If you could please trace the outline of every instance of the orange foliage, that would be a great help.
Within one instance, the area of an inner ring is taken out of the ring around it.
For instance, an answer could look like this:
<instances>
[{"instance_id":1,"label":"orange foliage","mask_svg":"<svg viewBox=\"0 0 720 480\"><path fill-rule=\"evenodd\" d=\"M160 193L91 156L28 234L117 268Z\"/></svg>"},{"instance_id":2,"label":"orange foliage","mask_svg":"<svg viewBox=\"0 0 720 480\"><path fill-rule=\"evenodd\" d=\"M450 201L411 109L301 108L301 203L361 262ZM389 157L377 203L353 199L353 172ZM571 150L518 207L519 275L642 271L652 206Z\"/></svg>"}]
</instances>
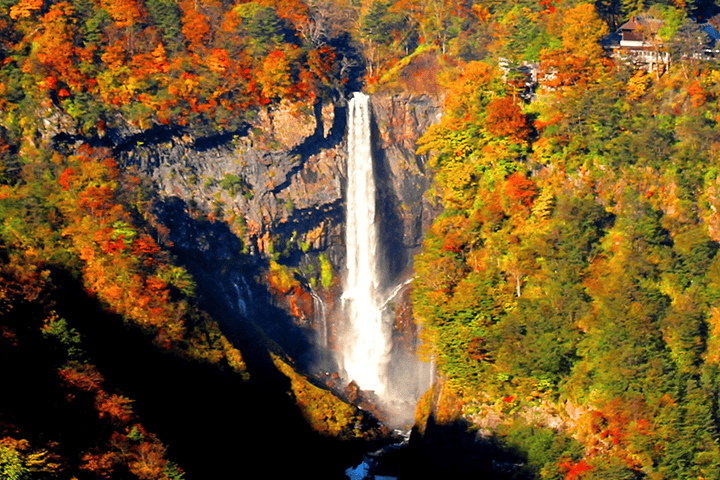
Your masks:
<instances>
[{"instance_id":1,"label":"orange foliage","mask_svg":"<svg viewBox=\"0 0 720 480\"><path fill-rule=\"evenodd\" d=\"M438 425L444 425L449 424L457 420L462 413L463 402L449 384L445 383L440 388L439 396L437 401L435 415L435 420Z\"/></svg>"},{"instance_id":2,"label":"orange foliage","mask_svg":"<svg viewBox=\"0 0 720 480\"><path fill-rule=\"evenodd\" d=\"M154 239L147 234L143 234L133 241L133 254L138 256L143 255L153 255L159 252L159 248Z\"/></svg>"},{"instance_id":3,"label":"orange foliage","mask_svg":"<svg viewBox=\"0 0 720 480\"><path fill-rule=\"evenodd\" d=\"M88 364L83 365L74 365L63 368L58 372L65 383L82 391L95 392L99 391L104 380L102 376L97 370L95 366Z\"/></svg>"},{"instance_id":4,"label":"orange foliage","mask_svg":"<svg viewBox=\"0 0 720 480\"><path fill-rule=\"evenodd\" d=\"M127 54L124 42L116 41L115 43L106 47L105 52L101 56L101 60L106 63L110 70L114 71L117 70L125 64L127 59Z\"/></svg>"},{"instance_id":5,"label":"orange foliage","mask_svg":"<svg viewBox=\"0 0 720 480\"><path fill-rule=\"evenodd\" d=\"M556 89L561 93L564 88L576 86L581 87L593 82L600 77L608 65L608 61L596 56L589 56L579 55L566 49L561 49L541 55L540 77L542 86L547 89Z\"/></svg>"},{"instance_id":6,"label":"orange foliage","mask_svg":"<svg viewBox=\"0 0 720 480\"><path fill-rule=\"evenodd\" d=\"M71 167L67 167L59 177L58 182L64 190L68 190L70 188L73 178L76 173L75 169Z\"/></svg>"},{"instance_id":7,"label":"orange foliage","mask_svg":"<svg viewBox=\"0 0 720 480\"><path fill-rule=\"evenodd\" d=\"M132 419L133 413L130 405L132 401L125 397L114 394L109 395L104 392L96 396L95 407L99 414L99 418L108 418L115 423L126 424Z\"/></svg>"},{"instance_id":8,"label":"orange foliage","mask_svg":"<svg viewBox=\"0 0 720 480\"><path fill-rule=\"evenodd\" d=\"M66 216L75 220L75 224L66 228L66 233L72 240L75 249L85 263L83 270L86 287L117 312L144 327L155 331L159 337L162 328L162 344L167 346L181 339L184 331L183 320L185 305L169 303L170 295L167 284L154 274L161 264L154 256L160 251L154 240L145 233L136 237L137 232L129 226L130 218L116 198L116 183L112 180L118 176L116 161L107 156L106 150L81 146L76 155L69 159L69 165L60 179L65 195L62 205Z\"/></svg>"},{"instance_id":9,"label":"orange foliage","mask_svg":"<svg viewBox=\"0 0 720 480\"><path fill-rule=\"evenodd\" d=\"M308 5L302 0L260 0L255 2L262 6L273 8L279 17L288 20L297 28L308 23L309 11Z\"/></svg>"},{"instance_id":10,"label":"orange foliage","mask_svg":"<svg viewBox=\"0 0 720 480\"><path fill-rule=\"evenodd\" d=\"M143 480L168 479L164 471L167 464L165 457L166 450L162 443L153 435L149 433L139 424L134 424L131 429L128 425L124 428L127 433L113 432L105 447L107 451L96 449L83 455L81 469L90 471L104 478L111 478L115 467L119 464L125 464L132 474Z\"/></svg>"},{"instance_id":11,"label":"orange foliage","mask_svg":"<svg viewBox=\"0 0 720 480\"><path fill-rule=\"evenodd\" d=\"M445 109L448 114L453 114L458 117L462 118L466 113L475 111L477 107L477 95L484 90L493 79L495 72L489 64L483 62L473 61L465 65L462 70L459 77L450 82L446 87L452 94L448 96L445 102Z\"/></svg>"},{"instance_id":12,"label":"orange foliage","mask_svg":"<svg viewBox=\"0 0 720 480\"><path fill-rule=\"evenodd\" d=\"M182 23L182 32L185 37L190 43L192 48L196 49L201 49L205 48L206 43L209 39L211 29L209 19L204 15L196 10L195 3L189 0L185 0L179 3L183 12Z\"/></svg>"},{"instance_id":13,"label":"orange foliage","mask_svg":"<svg viewBox=\"0 0 720 480\"><path fill-rule=\"evenodd\" d=\"M211 71L218 73L224 73L228 68L230 64L230 59L228 54L225 49L213 49L210 56L208 60L208 66Z\"/></svg>"},{"instance_id":14,"label":"orange foliage","mask_svg":"<svg viewBox=\"0 0 720 480\"><path fill-rule=\"evenodd\" d=\"M120 460L115 453L111 452L101 453L98 452L94 453L87 453L83 455L81 459L83 463L80 464L80 469L87 470L103 478L111 478L115 466Z\"/></svg>"},{"instance_id":15,"label":"orange foliage","mask_svg":"<svg viewBox=\"0 0 720 480\"><path fill-rule=\"evenodd\" d=\"M258 80L262 87L262 98L267 99L280 98L284 97L288 89L291 85L290 76L290 66L286 54L282 50L276 49L268 54L264 60L261 68L258 72Z\"/></svg>"},{"instance_id":16,"label":"orange foliage","mask_svg":"<svg viewBox=\"0 0 720 480\"><path fill-rule=\"evenodd\" d=\"M508 207L511 213L517 213L520 211L528 211L533 204L533 200L537 193L537 188L532 180L526 178L524 174L516 172L507 177L504 187L505 197L510 201Z\"/></svg>"},{"instance_id":17,"label":"orange foliage","mask_svg":"<svg viewBox=\"0 0 720 480\"><path fill-rule=\"evenodd\" d=\"M293 292L289 299L291 311L293 316L299 319L306 319L312 317L313 307L313 301L311 295L299 285L295 285Z\"/></svg>"},{"instance_id":18,"label":"orange foliage","mask_svg":"<svg viewBox=\"0 0 720 480\"><path fill-rule=\"evenodd\" d=\"M530 130L527 119L517 102L513 97L508 96L492 100L487 107L486 127L490 133L497 136L508 137L518 142L526 141L531 131Z\"/></svg>"},{"instance_id":19,"label":"orange foliage","mask_svg":"<svg viewBox=\"0 0 720 480\"><path fill-rule=\"evenodd\" d=\"M114 192L110 187L103 185L99 186L91 185L79 194L78 207L85 209L92 215L100 215L105 211L110 209L114 198Z\"/></svg>"},{"instance_id":20,"label":"orange foliage","mask_svg":"<svg viewBox=\"0 0 720 480\"><path fill-rule=\"evenodd\" d=\"M27 18L31 16L32 12L40 10L44 4L44 0L21 0L20 2L10 8L10 16L13 20L17 20L19 18Z\"/></svg>"},{"instance_id":21,"label":"orange foliage","mask_svg":"<svg viewBox=\"0 0 720 480\"><path fill-rule=\"evenodd\" d=\"M143 20L147 17L144 7L133 0L100 0L100 6L108 12L118 28L130 27Z\"/></svg>"},{"instance_id":22,"label":"orange foliage","mask_svg":"<svg viewBox=\"0 0 720 480\"><path fill-rule=\"evenodd\" d=\"M692 105L697 108L704 105L707 100L708 95L706 91L701 87L699 80L696 80L688 87L687 92L690 96Z\"/></svg>"},{"instance_id":23,"label":"orange foliage","mask_svg":"<svg viewBox=\"0 0 720 480\"><path fill-rule=\"evenodd\" d=\"M165 452L165 447L158 441L153 442L143 442L135 448L133 457L129 463L129 470L141 480L151 480L165 477L163 471L168 461L164 458Z\"/></svg>"},{"instance_id":24,"label":"orange foliage","mask_svg":"<svg viewBox=\"0 0 720 480\"><path fill-rule=\"evenodd\" d=\"M307 64L310 71L323 82L328 82L329 80L328 75L334 68L336 57L334 50L328 46L323 46L316 50L312 50L308 53Z\"/></svg>"},{"instance_id":25,"label":"orange foliage","mask_svg":"<svg viewBox=\"0 0 720 480\"><path fill-rule=\"evenodd\" d=\"M41 18L41 32L34 40L37 59L42 65L54 73L54 78L65 82L75 90L83 90L87 85L87 79L78 69L78 63L76 57L81 49L75 46L74 36L75 10L73 6L66 2L61 2L51 6L47 13ZM22 68L27 71L34 71L37 67L32 63L28 62Z\"/></svg>"}]
</instances>

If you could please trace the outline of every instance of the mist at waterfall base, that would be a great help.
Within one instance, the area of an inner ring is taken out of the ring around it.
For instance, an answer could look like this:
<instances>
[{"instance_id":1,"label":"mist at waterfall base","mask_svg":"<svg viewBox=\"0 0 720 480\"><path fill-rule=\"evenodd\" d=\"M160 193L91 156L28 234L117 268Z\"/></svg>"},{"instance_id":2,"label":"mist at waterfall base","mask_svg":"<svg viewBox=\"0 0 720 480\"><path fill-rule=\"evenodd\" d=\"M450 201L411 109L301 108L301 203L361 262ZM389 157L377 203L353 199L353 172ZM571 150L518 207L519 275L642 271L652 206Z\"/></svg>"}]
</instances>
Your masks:
<instances>
[{"instance_id":1,"label":"mist at waterfall base","mask_svg":"<svg viewBox=\"0 0 720 480\"><path fill-rule=\"evenodd\" d=\"M347 270L342 303L344 318L338 340L338 360L343 378L347 381L354 381L361 390L374 393L381 409L388 415L387 422L393 427L403 427L413 423L415 403L431 384L431 366L418 359L414 352L393 344L393 313L390 308L392 299L411 281L405 281L398 285L385 285L385 278L395 278L397 272L386 272L384 266L392 263L384 260L397 252L386 252L379 241L379 232L383 227L382 216L377 208L376 174L372 152L371 108L369 96L356 92L348 103L348 146L346 242L347 254Z\"/></svg>"}]
</instances>

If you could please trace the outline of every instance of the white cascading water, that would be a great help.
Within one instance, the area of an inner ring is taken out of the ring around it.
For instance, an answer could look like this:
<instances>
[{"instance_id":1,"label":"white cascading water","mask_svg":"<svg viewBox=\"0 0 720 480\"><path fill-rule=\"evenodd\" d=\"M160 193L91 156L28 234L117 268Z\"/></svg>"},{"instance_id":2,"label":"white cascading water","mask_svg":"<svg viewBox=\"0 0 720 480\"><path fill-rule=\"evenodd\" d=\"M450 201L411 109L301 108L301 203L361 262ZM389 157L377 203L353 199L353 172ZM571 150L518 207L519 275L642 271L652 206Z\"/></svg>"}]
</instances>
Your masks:
<instances>
[{"instance_id":1,"label":"white cascading water","mask_svg":"<svg viewBox=\"0 0 720 480\"><path fill-rule=\"evenodd\" d=\"M315 329L317 332L317 337L320 345L324 348L328 348L328 333L327 316L325 303L319 295L311 288L310 293L313 300L313 306L315 325Z\"/></svg>"},{"instance_id":2,"label":"white cascading water","mask_svg":"<svg viewBox=\"0 0 720 480\"><path fill-rule=\"evenodd\" d=\"M375 202L376 196L371 149L370 116L369 96L355 92L349 103L348 140L349 157L348 162L347 217L346 223L347 277L343 299L347 320L340 347L343 366L349 378L357 383L361 389L374 391L379 397L383 397L387 388L385 376L391 347L389 327L383 323L377 266L378 244L378 233L375 221Z\"/></svg>"}]
</instances>

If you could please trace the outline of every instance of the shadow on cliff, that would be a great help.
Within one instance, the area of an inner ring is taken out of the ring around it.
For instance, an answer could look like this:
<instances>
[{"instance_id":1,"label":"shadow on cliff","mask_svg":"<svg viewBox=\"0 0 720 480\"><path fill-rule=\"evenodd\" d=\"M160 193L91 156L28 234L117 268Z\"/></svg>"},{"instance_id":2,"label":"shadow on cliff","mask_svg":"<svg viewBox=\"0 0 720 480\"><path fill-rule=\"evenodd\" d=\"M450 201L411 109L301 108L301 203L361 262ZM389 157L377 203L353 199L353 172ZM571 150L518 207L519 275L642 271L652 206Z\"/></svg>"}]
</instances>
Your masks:
<instances>
[{"instance_id":1,"label":"shadow on cliff","mask_svg":"<svg viewBox=\"0 0 720 480\"><path fill-rule=\"evenodd\" d=\"M59 287L55 300L57 313L83 334L83 348L87 351L90 362L97 365L105 380L105 385L111 392L114 388L134 400L133 409L147 429L156 434L168 448L168 457L187 471L187 480L213 478L238 478L253 475L271 478L294 478L300 472L317 473L320 478L343 478L342 471L360 456L358 442L345 442L321 436L310 429L289 395L289 380L274 369L269 369L265 361L254 352L245 352L250 380L245 382L239 374L223 372L214 366L182 359L170 353L161 352L149 342L147 336L124 324L121 317L104 312L96 301L88 297L79 282L64 272L53 272L53 279ZM84 429L83 425L74 425L74 429Z\"/></svg>"},{"instance_id":2,"label":"shadow on cliff","mask_svg":"<svg viewBox=\"0 0 720 480\"><path fill-rule=\"evenodd\" d=\"M266 287L256 280L257 275L268 268L267 260L260 257L244 254L242 241L231 231L226 223L219 221L213 222L203 219L197 219L190 216L185 202L177 198L169 198L157 204L156 211L159 218L170 231L170 238L173 242L172 252L197 282L197 291L200 304L221 326L222 330L240 347L243 354L258 355L257 362L268 363L267 347L258 336L258 327L264 333L304 369L312 363L312 349L305 331L294 324L291 317L285 311L273 304L272 298Z\"/></svg>"},{"instance_id":3,"label":"shadow on cliff","mask_svg":"<svg viewBox=\"0 0 720 480\"><path fill-rule=\"evenodd\" d=\"M374 165L374 177L376 188L376 214L379 227L380 264L382 269L382 284L388 288L397 284L401 281L401 277L410 266L410 259L408 251L403 244L404 232L404 227L400 210L401 203L392 185L392 173L389 161L383 148L381 148L380 131L375 115L371 115L371 132L372 154Z\"/></svg>"}]
</instances>

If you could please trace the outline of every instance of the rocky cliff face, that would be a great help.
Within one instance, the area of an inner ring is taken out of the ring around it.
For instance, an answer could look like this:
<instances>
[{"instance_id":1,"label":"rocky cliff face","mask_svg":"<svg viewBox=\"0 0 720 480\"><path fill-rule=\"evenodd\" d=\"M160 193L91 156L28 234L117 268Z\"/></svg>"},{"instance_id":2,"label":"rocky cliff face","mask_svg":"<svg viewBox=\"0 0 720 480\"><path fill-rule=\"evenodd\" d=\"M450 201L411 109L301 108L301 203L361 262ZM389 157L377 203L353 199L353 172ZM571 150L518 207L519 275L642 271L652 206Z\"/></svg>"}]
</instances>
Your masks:
<instances>
[{"instance_id":1,"label":"rocky cliff face","mask_svg":"<svg viewBox=\"0 0 720 480\"><path fill-rule=\"evenodd\" d=\"M192 130L178 131L159 129L147 132L111 132L112 140L125 165L133 165L151 179L161 199L155 211L161 223L166 226L180 261L194 274L206 307L231 331L237 326L236 318L252 318L300 362L311 349L310 342L333 342L332 313L334 300L339 296L344 266L344 188L346 184L346 107L342 102L309 107L283 106L250 119L246 130L203 137L193 135ZM379 209L390 284L407 276L412 257L436 211L422 196L431 181L425 170L425 158L415 155L415 140L432 124L440 120L439 102L427 96L396 95L373 97L375 154ZM322 327L325 335L311 334ZM326 312L321 320L321 308Z\"/></svg>"},{"instance_id":2,"label":"rocky cliff face","mask_svg":"<svg viewBox=\"0 0 720 480\"><path fill-rule=\"evenodd\" d=\"M425 168L427 158L415 154L417 140L430 125L440 120L441 111L438 103L427 96L407 95L378 96L372 98L374 128L376 175L383 226L382 244L389 250L386 255L391 284L401 280L395 276L407 276L414 255L421 245L424 233L439 212L423 196L432 180Z\"/></svg>"}]
</instances>

